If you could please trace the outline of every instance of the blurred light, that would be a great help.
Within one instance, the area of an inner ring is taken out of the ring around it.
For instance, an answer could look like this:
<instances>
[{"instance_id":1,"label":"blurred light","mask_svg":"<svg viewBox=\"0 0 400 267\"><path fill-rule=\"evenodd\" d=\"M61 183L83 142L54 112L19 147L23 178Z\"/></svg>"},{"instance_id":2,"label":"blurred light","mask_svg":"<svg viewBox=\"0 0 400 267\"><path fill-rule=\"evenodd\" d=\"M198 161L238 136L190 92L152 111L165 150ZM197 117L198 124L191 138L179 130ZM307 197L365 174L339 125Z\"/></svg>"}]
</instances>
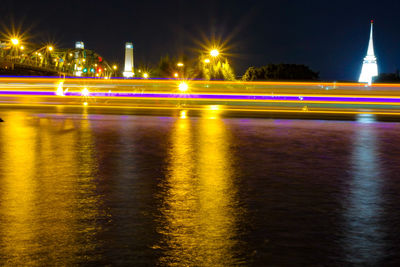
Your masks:
<instances>
[{"instance_id":1,"label":"blurred light","mask_svg":"<svg viewBox=\"0 0 400 267\"><path fill-rule=\"evenodd\" d=\"M84 49L84 43L81 41L77 41L75 44L75 48L78 49Z\"/></svg>"},{"instance_id":2,"label":"blurred light","mask_svg":"<svg viewBox=\"0 0 400 267\"><path fill-rule=\"evenodd\" d=\"M11 42L13 45L18 45L19 43L19 39L15 38L13 38L12 37Z\"/></svg>"},{"instance_id":3,"label":"blurred light","mask_svg":"<svg viewBox=\"0 0 400 267\"><path fill-rule=\"evenodd\" d=\"M178 67L183 67L184 65L184 64L180 62L178 63L177 64Z\"/></svg>"},{"instance_id":4,"label":"blurred light","mask_svg":"<svg viewBox=\"0 0 400 267\"><path fill-rule=\"evenodd\" d=\"M361 114L357 114L356 118L357 122L362 123L371 123L376 122L376 116L372 114L362 113Z\"/></svg>"},{"instance_id":5,"label":"blurred light","mask_svg":"<svg viewBox=\"0 0 400 267\"><path fill-rule=\"evenodd\" d=\"M210 51L210 55L213 57L217 57L219 55L219 51L216 49L214 49Z\"/></svg>"},{"instance_id":6,"label":"blurred light","mask_svg":"<svg viewBox=\"0 0 400 267\"><path fill-rule=\"evenodd\" d=\"M204 60L204 63L210 63L210 58L209 60L208 58Z\"/></svg>"},{"instance_id":7,"label":"blurred light","mask_svg":"<svg viewBox=\"0 0 400 267\"><path fill-rule=\"evenodd\" d=\"M24 50L24 46L21 45L20 48L22 50Z\"/></svg>"},{"instance_id":8,"label":"blurred light","mask_svg":"<svg viewBox=\"0 0 400 267\"><path fill-rule=\"evenodd\" d=\"M87 59L82 59L83 62L87 61L85 60Z\"/></svg>"},{"instance_id":9,"label":"blurred light","mask_svg":"<svg viewBox=\"0 0 400 267\"><path fill-rule=\"evenodd\" d=\"M189 88L187 83L185 82L181 82L179 85L179 91L184 92L188 91L188 87Z\"/></svg>"},{"instance_id":10,"label":"blurred light","mask_svg":"<svg viewBox=\"0 0 400 267\"><path fill-rule=\"evenodd\" d=\"M187 111L185 110L181 110L180 113L180 118L182 119L186 119L187 117Z\"/></svg>"},{"instance_id":11,"label":"blurred light","mask_svg":"<svg viewBox=\"0 0 400 267\"><path fill-rule=\"evenodd\" d=\"M216 111L220 109L221 108L217 105L210 105L209 108L211 110Z\"/></svg>"},{"instance_id":12,"label":"blurred light","mask_svg":"<svg viewBox=\"0 0 400 267\"><path fill-rule=\"evenodd\" d=\"M73 56L73 54L71 53L69 53L69 56Z\"/></svg>"},{"instance_id":13,"label":"blurred light","mask_svg":"<svg viewBox=\"0 0 400 267\"><path fill-rule=\"evenodd\" d=\"M143 78L148 78L149 77L148 73L144 73L143 76Z\"/></svg>"},{"instance_id":14,"label":"blurred light","mask_svg":"<svg viewBox=\"0 0 400 267\"><path fill-rule=\"evenodd\" d=\"M57 88L56 95L60 96L64 96L63 85L63 81L60 81Z\"/></svg>"},{"instance_id":15,"label":"blurred light","mask_svg":"<svg viewBox=\"0 0 400 267\"><path fill-rule=\"evenodd\" d=\"M49 46L46 48L50 51L53 51L54 49L54 47L53 46Z\"/></svg>"},{"instance_id":16,"label":"blurred light","mask_svg":"<svg viewBox=\"0 0 400 267\"><path fill-rule=\"evenodd\" d=\"M179 76L179 75L176 71L174 74L174 77L178 78Z\"/></svg>"},{"instance_id":17,"label":"blurred light","mask_svg":"<svg viewBox=\"0 0 400 267\"><path fill-rule=\"evenodd\" d=\"M83 88L81 92L81 95L85 97L88 97L90 94L89 90L87 88Z\"/></svg>"},{"instance_id":18,"label":"blurred light","mask_svg":"<svg viewBox=\"0 0 400 267\"><path fill-rule=\"evenodd\" d=\"M84 102L83 105L86 106L89 104L86 102Z\"/></svg>"},{"instance_id":19,"label":"blurred light","mask_svg":"<svg viewBox=\"0 0 400 267\"><path fill-rule=\"evenodd\" d=\"M113 69L116 70L117 70L118 66L117 68L117 65L113 65Z\"/></svg>"},{"instance_id":20,"label":"blurred light","mask_svg":"<svg viewBox=\"0 0 400 267\"><path fill-rule=\"evenodd\" d=\"M85 73L87 73L88 69L86 68L84 68L83 71Z\"/></svg>"}]
</instances>

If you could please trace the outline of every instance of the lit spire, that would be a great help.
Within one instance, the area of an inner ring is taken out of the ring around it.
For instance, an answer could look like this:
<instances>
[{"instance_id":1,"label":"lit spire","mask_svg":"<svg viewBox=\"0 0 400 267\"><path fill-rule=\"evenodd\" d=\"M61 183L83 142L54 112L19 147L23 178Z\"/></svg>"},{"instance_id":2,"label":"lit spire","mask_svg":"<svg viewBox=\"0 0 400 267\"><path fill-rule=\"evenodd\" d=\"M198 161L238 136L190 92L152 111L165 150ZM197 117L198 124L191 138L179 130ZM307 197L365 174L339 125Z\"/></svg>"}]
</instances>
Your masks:
<instances>
[{"instance_id":1,"label":"lit spire","mask_svg":"<svg viewBox=\"0 0 400 267\"><path fill-rule=\"evenodd\" d=\"M378 72L377 59L375 56L373 44L373 20L371 20L371 23L370 36L367 54L363 61L363 64L361 72L359 79L359 82L364 82L370 84L372 83L373 77L378 76Z\"/></svg>"},{"instance_id":2,"label":"lit spire","mask_svg":"<svg viewBox=\"0 0 400 267\"><path fill-rule=\"evenodd\" d=\"M373 20L371 20L371 24L370 35L369 44L367 54L367 56L375 56L374 52L373 39Z\"/></svg>"}]
</instances>

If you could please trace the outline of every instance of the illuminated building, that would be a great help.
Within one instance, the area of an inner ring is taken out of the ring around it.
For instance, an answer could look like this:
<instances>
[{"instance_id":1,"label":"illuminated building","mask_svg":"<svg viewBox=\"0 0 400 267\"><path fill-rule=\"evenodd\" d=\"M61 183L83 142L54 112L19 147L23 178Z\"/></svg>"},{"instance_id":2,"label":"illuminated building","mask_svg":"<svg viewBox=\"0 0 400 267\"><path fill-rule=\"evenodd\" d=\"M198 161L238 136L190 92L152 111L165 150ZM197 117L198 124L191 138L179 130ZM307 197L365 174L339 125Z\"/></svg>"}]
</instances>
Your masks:
<instances>
[{"instance_id":1,"label":"illuminated building","mask_svg":"<svg viewBox=\"0 0 400 267\"><path fill-rule=\"evenodd\" d=\"M84 49L84 43L81 41L77 41L75 44L75 48L78 49Z\"/></svg>"},{"instance_id":2,"label":"illuminated building","mask_svg":"<svg viewBox=\"0 0 400 267\"><path fill-rule=\"evenodd\" d=\"M133 45L131 42L127 42L125 45L125 65L123 75L125 78L129 78L133 77L134 73L133 72L134 65L133 58Z\"/></svg>"},{"instance_id":3,"label":"illuminated building","mask_svg":"<svg viewBox=\"0 0 400 267\"><path fill-rule=\"evenodd\" d=\"M369 43L368 47L367 54L363 61L363 64L359 80L359 82L364 82L370 84L372 83L372 78L378 75L378 73L377 58L375 57L373 43L373 21L371 21L371 26Z\"/></svg>"}]
</instances>

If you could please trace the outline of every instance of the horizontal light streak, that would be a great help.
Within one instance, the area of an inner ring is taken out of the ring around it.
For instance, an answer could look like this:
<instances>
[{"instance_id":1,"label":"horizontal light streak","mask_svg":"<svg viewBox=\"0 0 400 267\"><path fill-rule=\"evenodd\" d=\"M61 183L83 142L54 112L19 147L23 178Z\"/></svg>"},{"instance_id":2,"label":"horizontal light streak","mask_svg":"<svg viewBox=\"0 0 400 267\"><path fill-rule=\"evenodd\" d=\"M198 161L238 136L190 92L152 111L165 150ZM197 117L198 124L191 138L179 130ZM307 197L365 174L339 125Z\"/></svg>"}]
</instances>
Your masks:
<instances>
[{"instance_id":1,"label":"horizontal light streak","mask_svg":"<svg viewBox=\"0 0 400 267\"><path fill-rule=\"evenodd\" d=\"M230 101L263 102L276 102L299 103L324 103L347 104L383 104L400 105L400 97L347 95L346 96L334 95L300 95L286 94L282 95L264 94L190 94L168 93L153 92L151 93L129 92L90 92L90 97L105 98L121 98L155 100L196 100L219 101ZM0 96L56 96L56 91L33 91L11 90L0 90ZM65 96L77 97L81 97L82 93L78 91L65 92Z\"/></svg>"},{"instance_id":2,"label":"horizontal light streak","mask_svg":"<svg viewBox=\"0 0 400 267\"><path fill-rule=\"evenodd\" d=\"M180 79L144 79L140 78L134 79L124 79L120 78L102 79L97 78L67 77L66 78L58 77L0 77L0 83L11 82L32 82L36 83L41 82L48 82L53 83L61 80L65 83L90 83L135 84L147 84L151 83L160 84L175 84L182 80ZM212 84L216 85L220 84L227 85L251 85L258 86L256 85L277 86L314 86L319 87L323 86L338 87L359 87L363 88L368 87L400 87L400 84L373 84L369 86L364 83L329 82L285 82L263 81L215 81L193 80L189 80L190 84Z\"/></svg>"},{"instance_id":3,"label":"horizontal light streak","mask_svg":"<svg viewBox=\"0 0 400 267\"><path fill-rule=\"evenodd\" d=\"M231 108L227 107L222 109L223 111L240 112L249 112L272 113L291 113L314 114L340 114L347 115L368 114L373 115L400 116L400 112L396 112L372 111L374 110L367 111L363 111L351 110L347 111L335 110L311 110L303 111L305 110L287 109L264 109L242 108ZM148 110L182 110L182 108L174 106L175 107L162 106L164 107L146 106L120 106L110 105L106 106L100 105L92 105L83 107L82 105L78 105L70 104L72 105L49 104L33 104L19 103L15 104L7 103L0 103L0 106L21 106L40 107L61 106L67 108L95 108L118 109L132 109L139 110L143 109ZM185 107L184 110L203 111L210 111L207 107L202 108L194 107Z\"/></svg>"}]
</instances>

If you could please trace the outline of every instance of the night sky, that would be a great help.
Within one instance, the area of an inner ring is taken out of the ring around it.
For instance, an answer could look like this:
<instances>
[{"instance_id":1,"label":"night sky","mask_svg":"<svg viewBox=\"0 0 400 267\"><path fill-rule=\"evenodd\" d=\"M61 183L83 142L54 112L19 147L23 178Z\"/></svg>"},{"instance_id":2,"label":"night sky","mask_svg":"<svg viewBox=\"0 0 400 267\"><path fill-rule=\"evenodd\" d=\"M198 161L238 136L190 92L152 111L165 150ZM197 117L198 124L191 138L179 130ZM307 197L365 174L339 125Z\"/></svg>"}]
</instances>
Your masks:
<instances>
[{"instance_id":1,"label":"night sky","mask_svg":"<svg viewBox=\"0 0 400 267\"><path fill-rule=\"evenodd\" d=\"M390 0L371 1L313 0L294 1L286 0L264 1L251 0L243 1L182 1L145 1L98 0L74 1L44 1L2 0L0 7L0 20L4 27L9 27L12 22L24 30L28 29L33 42L55 42L62 47L73 47L76 41L84 41L85 48L94 50L105 57L109 62L123 62L125 41L133 41L135 50L135 61L150 64L156 64L161 56L167 54L172 56L193 53L200 48L199 43L205 43L205 38L211 39L213 35L224 40L229 40L227 52L237 73L241 75L250 66L260 66L270 63L295 63L309 65L314 71L320 71L320 78L328 80L357 80L360 72L362 60L366 53L369 34L369 21L375 19L375 48L380 72L395 72L400 66L400 1Z\"/></svg>"}]
</instances>

